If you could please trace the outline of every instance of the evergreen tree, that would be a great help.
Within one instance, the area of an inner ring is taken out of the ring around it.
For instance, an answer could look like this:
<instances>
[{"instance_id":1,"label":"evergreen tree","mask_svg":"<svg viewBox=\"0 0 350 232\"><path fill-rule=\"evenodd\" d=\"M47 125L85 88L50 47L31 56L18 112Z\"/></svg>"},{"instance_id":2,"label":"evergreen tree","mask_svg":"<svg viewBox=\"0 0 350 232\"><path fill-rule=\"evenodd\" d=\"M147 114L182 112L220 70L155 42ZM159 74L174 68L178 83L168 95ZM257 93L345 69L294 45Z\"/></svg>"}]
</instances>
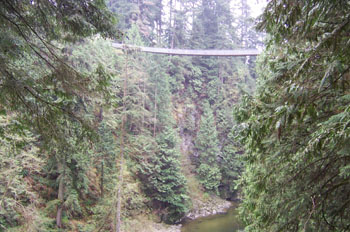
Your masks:
<instances>
[{"instance_id":1,"label":"evergreen tree","mask_svg":"<svg viewBox=\"0 0 350 232\"><path fill-rule=\"evenodd\" d=\"M6 229L23 224L33 230L46 230L66 226L62 223L64 216L78 217L84 214L79 201L88 191L87 171L91 161L90 143L94 140L93 124L85 110L85 103L93 96L100 96L101 90L104 90L108 78L101 68L84 73L76 70L67 57L67 49L72 43L96 34L106 37L115 38L117 32L114 26L116 21L111 13L107 10L103 1L68 1L52 3L52 1L3 1L0 11L0 21L3 26L0 30L0 61L0 106L1 112L9 117L16 125L11 133L15 135L22 134L17 140L23 139L22 148L17 150L16 145L13 151L13 164L23 164L24 174L13 176L13 180L22 181L21 185L12 185L11 182L5 181L14 192L8 195L11 191L5 189L4 195L17 198L17 204L14 209L10 199L7 203L2 200L0 208L2 229ZM54 194L48 194L48 200L57 199L50 202L56 217L56 223L53 223L46 213L38 213L35 202L43 197L41 192L53 190ZM40 168L25 164L28 154L33 162L42 160ZM32 192L31 187L36 185L40 187L34 189L38 194L32 194L33 204L28 204L31 198L26 198L26 193ZM27 188L23 193L22 197L18 198L16 192L23 191L22 187ZM8 213L14 216L10 221L8 216L2 216ZM7 139L0 132L0 140ZM1 153L1 157L7 153L6 148ZM29 217L31 210L34 220ZM18 211L15 216L12 210ZM13 143L15 146L17 138ZM31 175L30 179L25 177Z\"/></svg>"},{"instance_id":2,"label":"evergreen tree","mask_svg":"<svg viewBox=\"0 0 350 232\"><path fill-rule=\"evenodd\" d=\"M186 186L186 180L181 172L179 160L180 156L178 145L178 140L176 131L174 128L174 121L171 114L171 104L168 78L164 71L156 66L151 69L152 76L149 78L154 90L153 99L154 106L153 110L155 114L154 121L153 134L156 144L153 153L148 156L140 165L140 176L144 181L144 189L146 193L153 201L154 207L165 210L163 219L169 223L173 223L179 220L186 213L188 201Z\"/></svg>"},{"instance_id":3,"label":"evergreen tree","mask_svg":"<svg viewBox=\"0 0 350 232\"><path fill-rule=\"evenodd\" d=\"M108 3L109 8L119 16L119 26L125 31L129 29L134 25L136 25L144 39L149 43L157 42L160 43L163 31L163 20L162 22L163 5L161 0L140 1L124 0L109 0Z\"/></svg>"},{"instance_id":4,"label":"evergreen tree","mask_svg":"<svg viewBox=\"0 0 350 232\"><path fill-rule=\"evenodd\" d=\"M241 212L247 225L246 231L349 231L350 210L348 197L350 191L349 178L349 61L350 56L349 49L345 49L348 39L350 6L341 1L310 1L271 1L264 12L260 28L270 34L267 49L261 59L258 91L254 97L245 97L236 115L242 123L242 138L246 148L244 159L246 167L241 180L243 191L243 202L241 206Z\"/></svg>"},{"instance_id":5,"label":"evergreen tree","mask_svg":"<svg viewBox=\"0 0 350 232\"><path fill-rule=\"evenodd\" d=\"M218 193L218 188L220 184L221 176L220 170L218 166L218 158L220 154L219 143L217 137L217 133L214 120L214 116L212 111L208 102L205 102L203 108L204 113L201 118L200 126L195 142L195 148L196 156L198 156L196 163L197 168L197 172L201 183L206 190Z\"/></svg>"},{"instance_id":6,"label":"evergreen tree","mask_svg":"<svg viewBox=\"0 0 350 232\"><path fill-rule=\"evenodd\" d=\"M186 181L181 172L179 160L180 156L177 144L177 136L175 131L169 124L162 132L157 135L157 147L154 154L144 163L141 164L142 168L141 170L143 178L147 178L144 184L145 192L152 200L155 208L159 208L165 210L162 214L162 220L168 223L174 223L181 219L187 211L187 204L188 198L186 190Z\"/></svg>"},{"instance_id":7,"label":"evergreen tree","mask_svg":"<svg viewBox=\"0 0 350 232\"><path fill-rule=\"evenodd\" d=\"M39 148L35 143L37 139L35 135L28 130L21 130L20 134L17 127L20 126L16 120L12 119L12 115L4 115L4 111L1 111L0 120L0 196L0 230L4 231L9 228L19 225L21 219L23 219L24 213L32 214L32 219L27 228L32 229L37 228L44 229L38 218L39 210L38 204L40 200L40 196L35 190L34 181L35 175L42 174L41 166L44 162L43 158L37 155ZM28 220L29 215L24 215L28 217L23 220Z\"/></svg>"},{"instance_id":8,"label":"evergreen tree","mask_svg":"<svg viewBox=\"0 0 350 232\"><path fill-rule=\"evenodd\" d=\"M175 57L162 58L140 53L134 49L125 49L123 55L111 48L111 43L100 38L117 38L116 21L102 0L56 1L13 1L5 0L0 10L0 22L5 26L0 29L0 152L0 230L33 231L79 230L83 231L126 230L127 218L149 210L150 206L168 223L178 222L188 210L188 199L187 184L181 170L179 144L172 102L179 103L186 110L182 129L186 130L194 137L198 131L197 152L197 173L205 190L217 193L219 188L229 192L233 191L231 179L237 175L235 143L229 139L233 122L230 108L237 99L238 91L232 87L243 81L246 71L241 61L230 59ZM171 47L233 48L233 32L229 2L222 0L169 0L171 15L163 17L167 9L161 0L140 1L128 0L111 0L107 3L113 11L118 13L120 27L124 30L123 42L143 46L146 42ZM201 123L199 123L201 105L194 102L208 98L209 102L204 105Z\"/></svg>"}]
</instances>

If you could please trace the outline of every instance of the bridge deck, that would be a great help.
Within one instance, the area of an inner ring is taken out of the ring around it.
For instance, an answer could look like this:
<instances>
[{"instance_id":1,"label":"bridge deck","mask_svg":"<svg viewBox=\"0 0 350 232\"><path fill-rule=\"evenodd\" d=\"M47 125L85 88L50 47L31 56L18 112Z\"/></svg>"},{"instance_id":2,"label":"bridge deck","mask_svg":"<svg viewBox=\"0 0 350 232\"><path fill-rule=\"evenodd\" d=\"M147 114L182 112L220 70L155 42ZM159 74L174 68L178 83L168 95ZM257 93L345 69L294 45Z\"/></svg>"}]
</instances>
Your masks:
<instances>
[{"instance_id":1,"label":"bridge deck","mask_svg":"<svg viewBox=\"0 0 350 232\"><path fill-rule=\"evenodd\" d=\"M112 43L112 47L119 49L133 49L138 50L144 52L159 54L175 55L196 56L256 56L260 54L260 51L255 49L248 49L226 50L199 50L177 49L158 48L148 47L143 47L131 45L122 44L116 43Z\"/></svg>"}]
</instances>

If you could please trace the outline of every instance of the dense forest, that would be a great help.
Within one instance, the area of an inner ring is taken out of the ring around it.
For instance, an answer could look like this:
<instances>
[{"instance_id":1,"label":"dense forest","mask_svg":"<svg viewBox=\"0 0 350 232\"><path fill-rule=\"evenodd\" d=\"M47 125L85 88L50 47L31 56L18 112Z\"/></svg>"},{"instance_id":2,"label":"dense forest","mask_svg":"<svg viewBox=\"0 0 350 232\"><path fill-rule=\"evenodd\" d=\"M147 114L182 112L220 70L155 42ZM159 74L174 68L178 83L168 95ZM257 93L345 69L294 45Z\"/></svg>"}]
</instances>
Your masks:
<instances>
[{"instance_id":1,"label":"dense forest","mask_svg":"<svg viewBox=\"0 0 350 232\"><path fill-rule=\"evenodd\" d=\"M171 227L194 215L202 216L204 210L216 212L218 206L228 201L239 201L239 212L246 231L350 231L350 225L350 163L350 97L349 93L350 65L350 5L348 1L308 1L277 0L269 1L262 15L255 19L251 16L250 1L202 0L23 0L2 0L0 8L0 154L0 231L87 231L162 232L179 231L178 227ZM142 52L130 46L119 50L112 47L113 42L131 45L165 48L221 50L264 48L262 55L237 57L156 55Z\"/></svg>"}]
</instances>

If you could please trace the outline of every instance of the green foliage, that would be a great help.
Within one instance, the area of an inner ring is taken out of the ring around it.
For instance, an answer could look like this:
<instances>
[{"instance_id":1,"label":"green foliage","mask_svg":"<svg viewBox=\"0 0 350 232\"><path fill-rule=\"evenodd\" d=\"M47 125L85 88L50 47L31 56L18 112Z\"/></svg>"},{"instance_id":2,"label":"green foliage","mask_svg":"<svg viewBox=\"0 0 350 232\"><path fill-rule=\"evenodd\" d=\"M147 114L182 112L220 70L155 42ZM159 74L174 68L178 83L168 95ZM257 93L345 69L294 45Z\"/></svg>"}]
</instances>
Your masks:
<instances>
[{"instance_id":1,"label":"green foliage","mask_svg":"<svg viewBox=\"0 0 350 232\"><path fill-rule=\"evenodd\" d=\"M0 22L3 26L0 30L0 109L2 115L0 124L1 158L1 206L1 229L8 229L20 225L19 229L26 231L55 231L55 222L46 216L55 217L54 212L43 213L38 207L48 201L52 203L52 196L56 197L60 179L65 181L64 200L55 203L67 207L70 216L82 216L84 211L80 204L80 200L89 190L87 172L92 160L91 142L95 141L96 135L93 131L93 119L90 114L93 103L88 110L87 105L90 99L99 96L101 100L107 96L100 94L108 84L109 76L100 65L92 69L87 65L84 71L78 64L78 60L73 59L71 46L73 42L80 41L86 37L98 34L103 37L116 38L117 32L114 26L116 22L114 17L107 9L103 1L59 1L54 4L50 1L6 1L2 2Z\"/></svg>"},{"instance_id":2,"label":"green foliage","mask_svg":"<svg viewBox=\"0 0 350 232\"><path fill-rule=\"evenodd\" d=\"M60 127L59 123L65 116L65 120L78 121L84 126L88 128L88 123L84 121L76 110L79 100L90 91L96 90L99 77L105 78L98 75L92 77L87 74L79 73L70 66L61 51L63 42L74 41L99 33L103 36L113 38L117 35L114 26L115 20L102 1L69 1L53 4L49 1L14 2L5 0L0 12L2 16L0 21L3 26L0 33L5 36L1 43L1 67L0 86L2 94L0 98L0 104L7 111L18 112L15 116L19 118L19 122L34 129L43 135L42 139L49 139L55 137L66 138L61 134L52 133Z\"/></svg>"},{"instance_id":3,"label":"green foliage","mask_svg":"<svg viewBox=\"0 0 350 232\"><path fill-rule=\"evenodd\" d=\"M158 67L151 71L150 82L154 88L153 103L156 118L153 127L153 136L155 136L155 140L148 140L153 144L153 148L147 152L148 156L139 163L139 177L143 180L145 193L153 200L154 207L158 207L165 210L162 217L167 223L173 223L179 220L187 211L188 197L186 187L186 180L181 172L179 160L180 156L178 146L177 132L173 129L174 123L170 109L170 93L168 79L163 70Z\"/></svg>"},{"instance_id":4,"label":"green foliage","mask_svg":"<svg viewBox=\"0 0 350 232\"><path fill-rule=\"evenodd\" d=\"M348 178L349 138L349 104L348 100L349 88L349 51L343 48L348 44L349 18L349 5L338 1L287 1L275 1L269 3L259 26L271 35L265 55L261 56L258 91L254 97L245 97L235 116L241 123L241 139L246 148L244 159L246 167L240 182L243 189L244 200L241 206L241 213L247 226L246 231L348 231L350 215L348 196L350 189Z\"/></svg>"},{"instance_id":5,"label":"green foliage","mask_svg":"<svg viewBox=\"0 0 350 232\"><path fill-rule=\"evenodd\" d=\"M203 185L206 190L218 193L218 187L221 179L221 175L220 170L217 166L218 165L210 165L206 163L200 163L196 170L199 176L201 184Z\"/></svg>"},{"instance_id":6,"label":"green foliage","mask_svg":"<svg viewBox=\"0 0 350 232\"><path fill-rule=\"evenodd\" d=\"M147 128L148 132L155 135L164 128L163 120L169 118L168 114L163 114L160 108L172 101L180 110L187 109L183 116L179 114L177 120L182 132L187 133L195 137L198 131L201 106L197 103L206 99L210 101L215 119L215 126L218 133L216 140L219 151L216 163L218 168L211 176L212 181L219 182L220 188L228 198L233 196L234 188L234 181L239 174L241 164L236 160L240 149L235 141L227 139L232 133L232 128L235 123L232 119L232 106L238 101L240 93L244 91L250 92L254 87L253 71L247 67L246 62L252 63L252 60L246 60L234 58L224 58L182 57L174 56L164 59L158 59L153 56L145 56L140 59L141 55L134 51L129 62L138 57L138 62L129 67L141 70L147 66L150 78L141 78L141 85L146 82L146 91L149 99L144 98L146 103L137 109L139 110L144 107L148 109L138 121L148 121L148 125L143 124L141 128ZM230 49L238 46L237 30L233 25L234 16L230 8L230 3L222 0L199 0L169 1L167 6L163 7L164 1L153 0L145 2L114 1L108 2L114 11L119 13L122 26L133 30L138 27L141 35L145 36L144 40L155 46L162 46L175 48ZM164 82L164 73L159 71L159 65L167 68L166 73L170 76L168 80L172 96L163 98L162 88L157 87L156 82ZM125 37L125 43L141 45L140 39L136 39L135 32ZM165 12L162 7L169 9L169 17L159 17L159 10ZM139 149L137 154L149 154L153 151ZM246 28L252 25L242 20L240 25L245 24ZM130 128L140 128L137 124L130 125ZM143 134L143 138L149 136L138 131L134 134ZM255 46L254 42L249 38L250 46ZM147 113L154 114L152 118ZM155 31L158 35L151 35ZM135 110L133 115L140 111ZM248 12L246 18L250 17ZM248 30L253 34L253 30ZM156 143L154 141L147 144Z\"/></svg>"},{"instance_id":7,"label":"green foliage","mask_svg":"<svg viewBox=\"0 0 350 232\"><path fill-rule=\"evenodd\" d=\"M48 216L52 218L54 218L57 210L58 205L59 207L60 201L61 200L56 199L55 200L49 201L46 203L46 206L43 212Z\"/></svg>"},{"instance_id":8,"label":"green foliage","mask_svg":"<svg viewBox=\"0 0 350 232\"><path fill-rule=\"evenodd\" d=\"M157 136L158 149L155 154L149 161L155 170L151 173L149 181L146 185L150 190L150 188L155 190L155 192L150 194L151 199L161 202L167 210L165 221L168 223L173 223L179 220L187 211L187 202L188 198L186 190L186 181L184 177L181 173L179 159L179 152L176 146L177 139L176 138L175 131L169 126L164 129L164 131Z\"/></svg>"},{"instance_id":9,"label":"green foliage","mask_svg":"<svg viewBox=\"0 0 350 232\"><path fill-rule=\"evenodd\" d=\"M227 136L227 137L223 144L223 148L221 150L221 157L219 164L221 171L222 176L221 180L220 191L220 196L226 199L236 199L236 194L237 186L236 182L239 178L243 168L243 164L240 160L240 155L242 148L236 141L235 134L231 131Z\"/></svg>"},{"instance_id":10,"label":"green foliage","mask_svg":"<svg viewBox=\"0 0 350 232\"><path fill-rule=\"evenodd\" d=\"M0 127L2 131L2 135L0 137L0 187L0 216L1 228L3 229L17 226L23 217L22 212L31 207L35 207L39 202L39 198L36 192L31 189L32 175L35 175L41 172L41 166L44 160L37 156L38 148L35 144L36 138L29 130L18 130L19 125L17 121L12 119L10 115L5 116L0 116Z\"/></svg>"},{"instance_id":11,"label":"green foliage","mask_svg":"<svg viewBox=\"0 0 350 232\"><path fill-rule=\"evenodd\" d=\"M107 9L103 0L56 1L13 1L5 0L0 10L0 93L0 230L27 231L47 231L74 230L78 231L111 230L114 218L118 166L122 135L124 140L126 161L124 165L123 204L122 215L125 219L150 210L146 206L151 206L166 223L178 222L188 210L189 204L186 180L181 170L178 132L174 120L172 102L186 105L182 130L194 137L198 133L195 149L198 153L197 172L202 184L207 191L218 193L218 187L229 186L227 192L233 192L233 180L239 171L236 159L236 143L230 142L233 122L230 109L238 97L237 82L247 85L250 75L240 59L230 59L176 57L166 58L146 55L131 49L121 52L111 49L111 42L100 38L115 38L118 32L115 28L116 20ZM123 35L123 42L138 45L149 43L168 44L175 47L230 48L236 46L231 43L234 38L229 3L221 0L191 0L172 2L172 17L162 17L165 8L160 0L142 1L110 0L108 4L114 12L119 13L119 26L129 31ZM327 84L330 74L339 67L335 62L320 85L320 90ZM211 102L203 108L204 114L199 124L201 106L197 102L206 98ZM55 218L62 217L62 225L58 227ZM348 167L342 168L342 176L347 176ZM123 116L125 116L124 135L121 129ZM335 117L331 120L343 120Z\"/></svg>"},{"instance_id":12,"label":"green foliage","mask_svg":"<svg viewBox=\"0 0 350 232\"><path fill-rule=\"evenodd\" d=\"M220 182L221 178L221 174L218 165L218 158L220 154L219 143L217 137L217 133L216 128L214 122L214 116L212 111L208 102L205 102L203 108L204 113L201 118L200 126L195 142L196 161L197 171L201 183L206 190L218 193L218 189Z\"/></svg>"},{"instance_id":13,"label":"green foliage","mask_svg":"<svg viewBox=\"0 0 350 232\"><path fill-rule=\"evenodd\" d=\"M134 25L138 27L141 34L146 40L152 41L157 35L154 34L154 31L159 30L158 25L162 24L162 8L163 6L162 1L158 0L147 1L143 2L137 2L125 0L109 0L108 3L109 8L118 15L119 19L118 25L122 30L126 31Z\"/></svg>"}]
</instances>

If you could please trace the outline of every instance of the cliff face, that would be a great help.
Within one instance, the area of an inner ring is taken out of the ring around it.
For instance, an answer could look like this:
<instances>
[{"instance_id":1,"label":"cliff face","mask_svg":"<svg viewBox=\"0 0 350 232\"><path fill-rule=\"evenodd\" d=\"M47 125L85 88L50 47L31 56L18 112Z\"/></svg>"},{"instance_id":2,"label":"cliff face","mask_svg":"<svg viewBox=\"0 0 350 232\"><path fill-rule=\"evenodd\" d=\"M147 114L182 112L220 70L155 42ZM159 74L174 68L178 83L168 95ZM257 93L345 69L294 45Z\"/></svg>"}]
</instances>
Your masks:
<instances>
[{"instance_id":1,"label":"cliff face","mask_svg":"<svg viewBox=\"0 0 350 232\"><path fill-rule=\"evenodd\" d=\"M173 97L173 103L174 107L173 111L173 115L176 120L180 139L179 143L181 154L181 162L182 170L186 178L188 186L188 191L191 202L191 206L188 213L185 215L184 220L188 219L192 220L196 218L224 212L232 204L213 193L207 192L206 190L200 182L198 175L196 163L201 155L195 147L195 143L199 129L201 119L203 112L200 108L200 104L198 104L191 99L187 99L176 102ZM230 193L233 197L234 192Z\"/></svg>"}]
</instances>

